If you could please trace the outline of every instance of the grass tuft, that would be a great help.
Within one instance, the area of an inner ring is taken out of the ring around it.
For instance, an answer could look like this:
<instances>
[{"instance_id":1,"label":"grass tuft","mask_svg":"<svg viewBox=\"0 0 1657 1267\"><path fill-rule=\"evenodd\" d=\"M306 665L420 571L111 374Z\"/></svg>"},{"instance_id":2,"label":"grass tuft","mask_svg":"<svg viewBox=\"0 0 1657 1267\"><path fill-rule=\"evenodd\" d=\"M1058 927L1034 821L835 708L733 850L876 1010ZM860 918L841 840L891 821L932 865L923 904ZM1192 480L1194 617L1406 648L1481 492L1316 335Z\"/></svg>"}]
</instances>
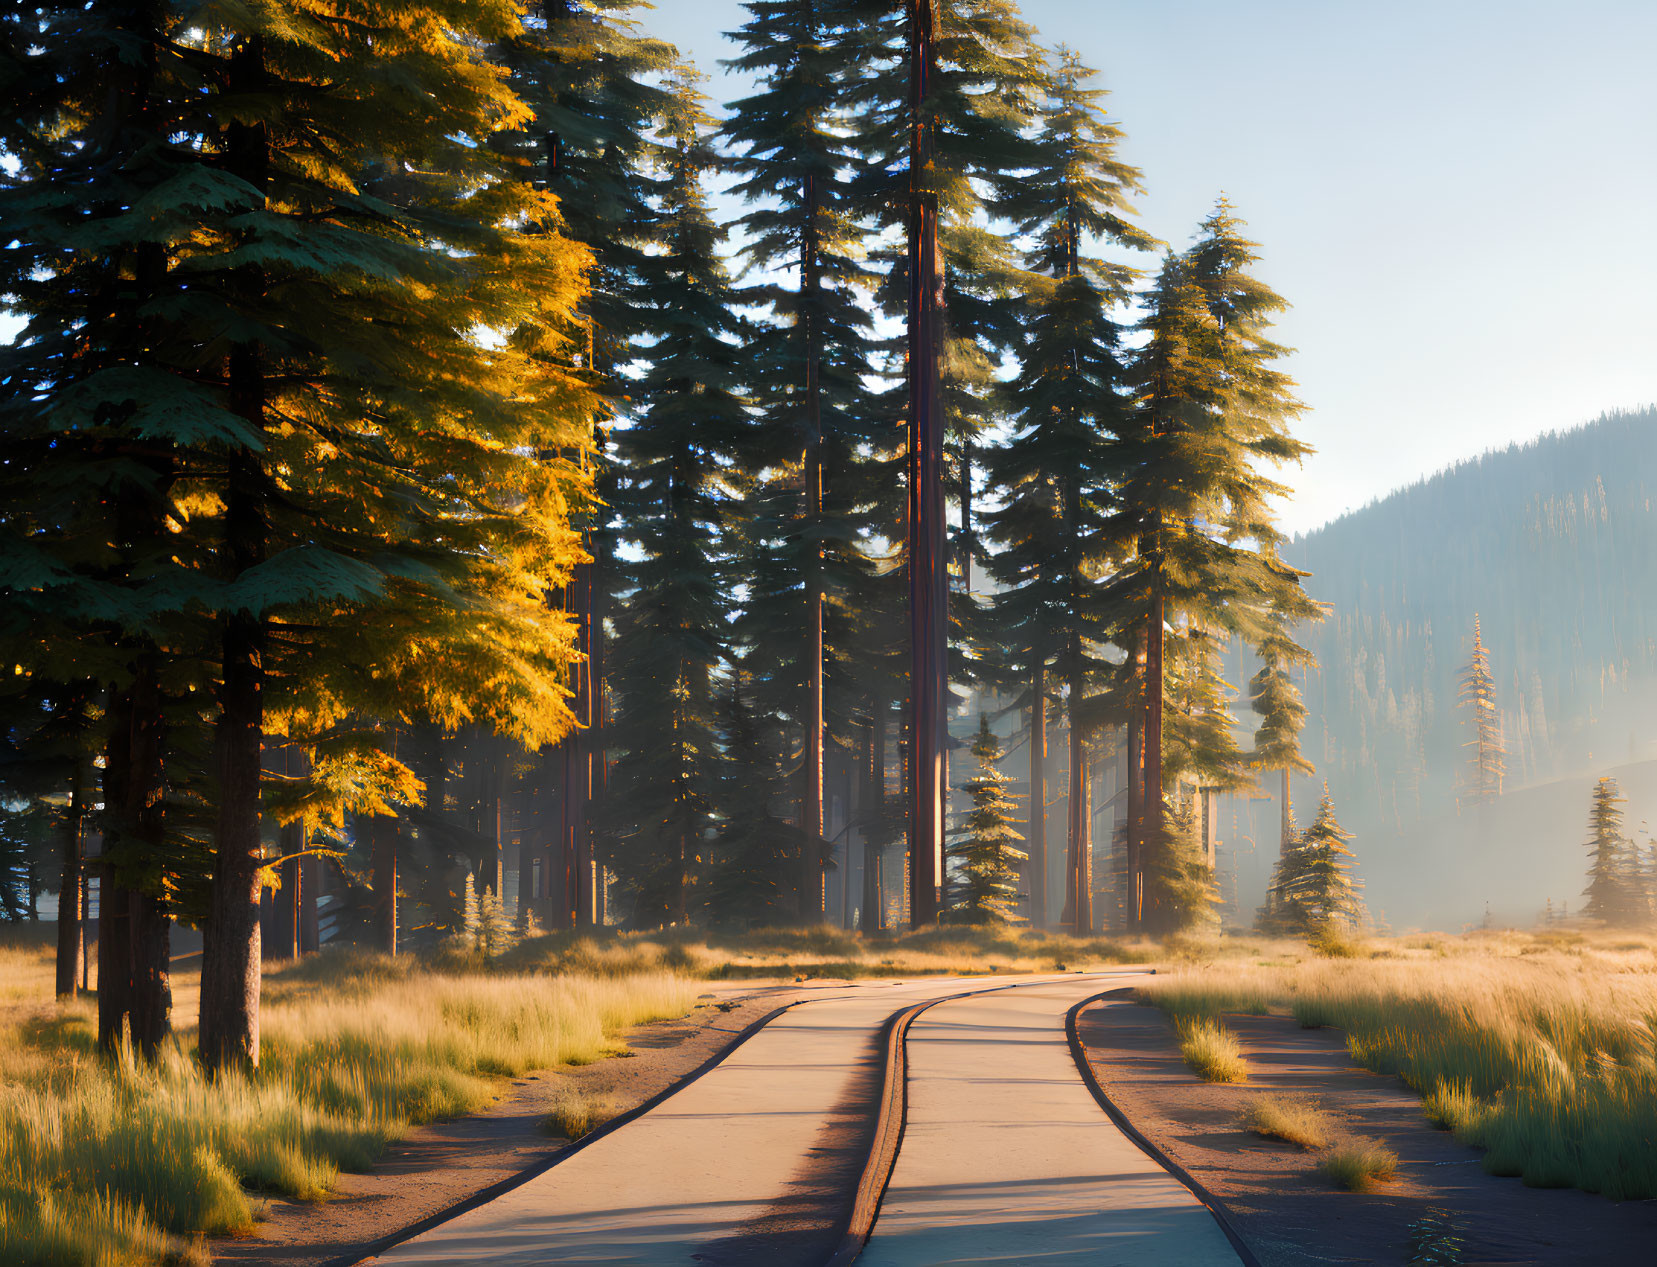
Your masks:
<instances>
[{"instance_id":1,"label":"grass tuft","mask_svg":"<svg viewBox=\"0 0 1657 1267\"><path fill-rule=\"evenodd\" d=\"M1241 1116L1241 1125L1247 1130L1262 1137L1278 1139L1309 1149L1320 1149L1328 1146L1333 1136L1333 1121L1328 1114L1303 1098L1261 1094L1252 1099Z\"/></svg>"},{"instance_id":2,"label":"grass tuft","mask_svg":"<svg viewBox=\"0 0 1657 1267\"><path fill-rule=\"evenodd\" d=\"M1390 1149L1377 1141L1360 1138L1353 1138L1339 1144L1324 1155L1319 1164L1319 1170L1339 1187L1349 1191L1368 1191L1378 1182L1390 1180L1396 1173L1398 1158Z\"/></svg>"},{"instance_id":3,"label":"grass tuft","mask_svg":"<svg viewBox=\"0 0 1657 1267\"><path fill-rule=\"evenodd\" d=\"M542 1122L543 1130L552 1135L562 1135L572 1141L578 1140L617 1116L620 1107L612 1097L573 1086L564 1088L559 1094L553 1108Z\"/></svg>"},{"instance_id":4,"label":"grass tuft","mask_svg":"<svg viewBox=\"0 0 1657 1267\"><path fill-rule=\"evenodd\" d=\"M1219 1083L1239 1083L1247 1081L1248 1068L1236 1036L1216 1020L1208 1019L1186 1018L1175 1023L1181 1055L1190 1069L1205 1081Z\"/></svg>"}]
</instances>

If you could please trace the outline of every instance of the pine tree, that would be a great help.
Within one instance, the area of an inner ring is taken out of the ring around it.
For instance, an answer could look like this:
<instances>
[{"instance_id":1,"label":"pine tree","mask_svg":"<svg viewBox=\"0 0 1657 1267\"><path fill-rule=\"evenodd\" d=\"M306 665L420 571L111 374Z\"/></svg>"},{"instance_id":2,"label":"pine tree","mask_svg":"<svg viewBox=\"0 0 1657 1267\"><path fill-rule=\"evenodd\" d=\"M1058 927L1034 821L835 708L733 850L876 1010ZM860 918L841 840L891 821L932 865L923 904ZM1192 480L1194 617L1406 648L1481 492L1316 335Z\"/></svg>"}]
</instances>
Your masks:
<instances>
[{"instance_id":1,"label":"pine tree","mask_svg":"<svg viewBox=\"0 0 1657 1267\"><path fill-rule=\"evenodd\" d=\"M1142 928L1153 935L1166 935L1212 923L1217 891L1212 870L1205 855L1195 797L1175 798L1164 817L1161 833L1144 852Z\"/></svg>"},{"instance_id":2,"label":"pine tree","mask_svg":"<svg viewBox=\"0 0 1657 1267\"><path fill-rule=\"evenodd\" d=\"M343 724L356 716L475 717L535 743L558 736L572 721L555 681L572 651L566 625L545 619L537 597L574 562L567 515L587 489L577 461L536 461L548 449L578 455L591 443L589 393L529 354L527 331L555 341L581 295L583 255L555 232L526 235L523 224L557 226L557 209L471 140L516 120L521 109L477 50L517 25L509 5L488 3L470 9L465 33L430 6L271 7L225 15L228 28L159 3L89 20L124 91L112 121L103 88L84 75L59 80L68 135L99 137L97 158L69 144L5 208L46 283L20 298L33 332L8 351L7 374L30 389L7 399L7 459L40 448L42 488L96 479L112 534L87 538L83 516L32 542L36 571L13 573L14 610L69 622L113 651L105 787L113 899L130 882L133 957L104 980L129 979L134 1034L148 1047L166 1026L165 945L173 833L161 789L181 784L162 762L205 750L191 731L206 719L217 729L217 817L199 1036L208 1065L257 1061L261 742L267 731L315 748L318 778L377 814L412 792L406 766L374 748L373 728ZM203 662L219 669L193 706L168 702ZM19 498L7 532L43 522L43 501ZM479 328L520 333L500 346L476 338ZM84 599L103 588L104 616L88 619ZM69 27L46 58L89 37ZM98 557L99 541L123 542L124 558ZM84 368L68 387L57 366L72 358ZM97 208L94 237L75 207ZM108 599L126 613L110 631Z\"/></svg>"},{"instance_id":3,"label":"pine tree","mask_svg":"<svg viewBox=\"0 0 1657 1267\"><path fill-rule=\"evenodd\" d=\"M1586 917L1613 926L1626 926L1638 922L1642 914L1646 887L1642 880L1640 862L1634 843L1623 831L1623 806L1625 802L1615 778L1601 777L1592 794L1587 847L1590 853L1589 882L1584 892Z\"/></svg>"},{"instance_id":4,"label":"pine tree","mask_svg":"<svg viewBox=\"0 0 1657 1267\"><path fill-rule=\"evenodd\" d=\"M1021 672L1032 737L1045 733L1050 667L1064 687L1070 726L1069 866L1064 919L1082 931L1092 926L1089 834L1082 783L1090 723L1085 714L1089 683L1106 667L1103 613L1097 598L1097 537L1111 472L1107 469L1108 441L1121 424L1123 371L1120 326L1113 315L1126 298L1130 274L1089 251L1098 243L1145 248L1154 241L1125 220L1140 174L1115 157L1121 130L1104 117L1103 92L1086 86L1093 73L1067 53L1042 102L1043 138L1033 149L1034 170L1016 177L1001 174L999 208L1034 244L1025 262L1023 326L1018 373L1004 392L1013 433L1006 444L983 455L987 479L1002 504L984 516L987 535L1000 547L985 563L998 586L994 621L1006 654ZM1033 922L1047 919L1044 824L1038 811L1045 803L1044 743L1033 739L1028 840Z\"/></svg>"},{"instance_id":5,"label":"pine tree","mask_svg":"<svg viewBox=\"0 0 1657 1267\"><path fill-rule=\"evenodd\" d=\"M704 901L707 918L716 926L738 928L784 924L795 911L803 841L797 828L777 811L785 799L787 777L780 753L768 745L769 730L761 726L744 692L744 673L739 664L720 700L720 743L725 753L718 796L719 824L712 845Z\"/></svg>"},{"instance_id":6,"label":"pine tree","mask_svg":"<svg viewBox=\"0 0 1657 1267\"><path fill-rule=\"evenodd\" d=\"M744 292L746 301L770 314L752 333L747 361L761 421L743 455L765 544L748 560L756 582L742 629L757 702L773 715L789 719L800 740L797 826L811 837L823 837L825 748L837 737L848 746L868 648L866 612L880 600L865 537L888 493L878 474L889 468L891 444L866 384L875 371L864 293L872 287L846 173L855 162L846 115L846 82L857 70L855 29L847 0L751 0L745 25L731 35L743 52L729 64L756 77L759 91L734 103L724 131L740 196L755 207L737 221L746 265L774 276ZM799 884L801 919L821 919L826 844L805 853Z\"/></svg>"},{"instance_id":7,"label":"pine tree","mask_svg":"<svg viewBox=\"0 0 1657 1267\"><path fill-rule=\"evenodd\" d=\"M694 73L682 68L670 82L671 98L661 127L667 170L660 192L658 253L649 260L651 307L637 319L653 334L647 367L638 383L639 408L616 438L621 471L613 503L638 560L627 566L628 599L617 617L611 672L617 701L613 735L621 753L613 775L610 857L633 904L632 922L646 926L685 922L697 902L688 890L716 823L721 760L716 703L718 669L729 639L729 552L735 511L731 470L750 426L743 391L742 323L735 314L736 299L718 250L724 234L712 222L702 181L716 161L709 142L710 125Z\"/></svg>"},{"instance_id":8,"label":"pine tree","mask_svg":"<svg viewBox=\"0 0 1657 1267\"><path fill-rule=\"evenodd\" d=\"M1026 130L1043 61L1012 0L909 0L901 9L882 0L853 0L864 70L850 98L858 124L859 188L875 233L901 235L902 249L879 254L887 269L879 294L883 310L906 321L903 419L908 430L908 471L904 537L911 652L908 775L911 924L919 927L936 921L943 820L950 616L946 515L947 431L956 437L958 491L964 503L972 486L967 443L982 419L994 348L1010 345L1014 325L1002 300L1011 280L1002 239L978 222L983 202L975 180L1028 166Z\"/></svg>"},{"instance_id":9,"label":"pine tree","mask_svg":"<svg viewBox=\"0 0 1657 1267\"><path fill-rule=\"evenodd\" d=\"M478 902L476 945L478 951L486 960L492 960L511 948L516 940L501 896L493 887L483 893Z\"/></svg>"},{"instance_id":10,"label":"pine tree","mask_svg":"<svg viewBox=\"0 0 1657 1267\"><path fill-rule=\"evenodd\" d=\"M962 785L972 801L972 808L962 814L948 858L954 871L949 902L943 915L944 922L968 924L1004 923L1014 916L1018 901L1018 864L1027 857L1017 846L1022 836L1015 824L1015 804L1004 788L1009 779L997 768L1002 755L1001 743L990 727L987 715L980 713L980 724L971 749L978 767L974 777Z\"/></svg>"},{"instance_id":11,"label":"pine tree","mask_svg":"<svg viewBox=\"0 0 1657 1267\"><path fill-rule=\"evenodd\" d=\"M599 390L613 419L630 413L632 387L627 372L649 338L642 318L652 307L647 277L656 226L655 196L659 149L655 128L670 100L662 80L678 59L672 46L641 32L633 19L640 0L540 0L529 6L522 28L497 42L495 51L530 116L521 127L498 131L490 142L538 176L558 199L562 233L593 253L588 292L574 318L574 341L546 353ZM537 798L543 806L555 799L546 777L556 772L558 816L555 848L544 859L544 873L557 877L542 896L560 901L557 926L592 924L599 916L592 899L599 887L592 856L599 835L611 836L608 812L607 616L616 593L625 583L616 566L616 530L610 514L578 514L587 559L550 599L577 628L581 662L568 674L572 706L581 729L571 733L554 757L537 763ZM599 467L595 482L601 504L614 505L617 470L612 461Z\"/></svg>"},{"instance_id":12,"label":"pine tree","mask_svg":"<svg viewBox=\"0 0 1657 1267\"><path fill-rule=\"evenodd\" d=\"M1148 299L1145 342L1134 360L1135 402L1114 447L1113 462L1122 475L1104 534L1122 562L1103 588L1116 643L1128 652L1116 690L1134 725L1142 727L1142 807L1129 822L1129 879L1162 837L1169 635L1194 628L1211 637L1240 636L1252 646L1264 645L1283 623L1308 619L1319 610L1301 590L1299 574L1274 563L1282 536L1272 521L1270 498L1286 490L1258 468L1296 460L1307 450L1287 429L1300 407L1291 394L1293 383L1272 365L1286 352L1266 335L1272 318L1285 302L1246 271L1257 257L1223 199L1188 251L1167 257ZM1234 777L1242 777L1243 756L1234 749L1214 753Z\"/></svg>"},{"instance_id":13,"label":"pine tree","mask_svg":"<svg viewBox=\"0 0 1657 1267\"><path fill-rule=\"evenodd\" d=\"M1286 858L1279 884L1281 914L1278 923L1283 930L1299 933L1316 933L1332 925L1354 928L1365 920L1365 910L1359 894L1360 885L1351 877L1354 855L1350 845L1351 837L1336 820L1332 799L1326 786L1315 820L1298 838Z\"/></svg>"},{"instance_id":14,"label":"pine tree","mask_svg":"<svg viewBox=\"0 0 1657 1267\"><path fill-rule=\"evenodd\" d=\"M1279 871L1296 835L1290 783L1294 772L1312 774L1314 767L1301 751L1300 740L1307 712L1291 670L1315 664L1314 656L1290 636L1284 614L1275 608L1270 612L1266 633L1255 650L1261 666L1247 684L1252 711L1260 718L1248 764L1258 770L1277 770L1281 776L1279 849L1275 869ZM1268 887L1262 919L1269 924L1273 907L1281 892L1276 877Z\"/></svg>"},{"instance_id":15,"label":"pine tree","mask_svg":"<svg viewBox=\"0 0 1657 1267\"><path fill-rule=\"evenodd\" d=\"M1487 802L1500 796L1506 771L1501 715L1496 703L1495 683L1490 668L1488 653L1482 641L1479 617L1475 614L1472 647L1469 663L1461 671L1458 704L1469 711L1473 736L1463 746L1470 749L1468 787L1471 798L1477 802Z\"/></svg>"},{"instance_id":16,"label":"pine tree","mask_svg":"<svg viewBox=\"0 0 1657 1267\"><path fill-rule=\"evenodd\" d=\"M473 873L469 871L465 875L458 933L467 950L477 950L481 936L482 922L480 902Z\"/></svg>"}]
</instances>

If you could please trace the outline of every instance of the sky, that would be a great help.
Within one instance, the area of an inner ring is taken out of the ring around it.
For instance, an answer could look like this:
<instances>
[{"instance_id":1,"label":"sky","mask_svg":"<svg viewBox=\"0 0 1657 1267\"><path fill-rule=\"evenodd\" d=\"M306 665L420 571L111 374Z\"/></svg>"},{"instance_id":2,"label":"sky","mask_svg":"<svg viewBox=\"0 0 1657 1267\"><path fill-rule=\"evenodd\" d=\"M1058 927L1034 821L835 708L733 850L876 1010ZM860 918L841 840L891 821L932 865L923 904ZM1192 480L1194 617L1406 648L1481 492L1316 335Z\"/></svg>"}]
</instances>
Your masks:
<instances>
[{"instance_id":1,"label":"sky","mask_svg":"<svg viewBox=\"0 0 1657 1267\"><path fill-rule=\"evenodd\" d=\"M1068 44L1096 69L1127 136L1121 155L1145 171L1140 221L1156 236L1182 247L1221 191L1230 198L1262 249L1258 274L1293 304L1276 331L1296 351L1288 366L1309 409L1297 430L1317 451L1287 478L1297 492L1282 514L1285 528L1302 532L1458 460L1619 409L1657 402L1657 16L1652 1L1400 0L1386 6L1319 0L1023 0L1023 12L1049 45ZM742 23L741 0L658 0L647 28L679 46L713 77L706 88L718 103L744 91L715 64L734 51L721 35Z\"/></svg>"}]
</instances>

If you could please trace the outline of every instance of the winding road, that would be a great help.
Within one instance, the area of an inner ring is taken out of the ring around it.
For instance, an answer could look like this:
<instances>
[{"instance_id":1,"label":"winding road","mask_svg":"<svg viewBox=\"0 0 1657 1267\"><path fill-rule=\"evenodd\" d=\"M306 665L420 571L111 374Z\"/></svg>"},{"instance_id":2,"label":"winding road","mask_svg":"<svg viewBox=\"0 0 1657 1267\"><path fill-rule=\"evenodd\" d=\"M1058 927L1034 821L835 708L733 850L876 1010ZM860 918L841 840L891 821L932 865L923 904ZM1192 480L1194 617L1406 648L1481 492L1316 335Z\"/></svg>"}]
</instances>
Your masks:
<instances>
[{"instance_id":1,"label":"winding road","mask_svg":"<svg viewBox=\"0 0 1657 1267\"><path fill-rule=\"evenodd\" d=\"M367 1260L402 1267L442 1264L620 1264L663 1267L928 1267L935 1264L1121 1265L1139 1267L1233 1267L1241 1261L1223 1229L1193 1193L1114 1125L1077 1066L1066 1024L1071 1009L1134 978L1129 972L859 983L825 991L774 1016L707 1070L652 1107L560 1155L558 1162L507 1192Z\"/></svg>"}]
</instances>

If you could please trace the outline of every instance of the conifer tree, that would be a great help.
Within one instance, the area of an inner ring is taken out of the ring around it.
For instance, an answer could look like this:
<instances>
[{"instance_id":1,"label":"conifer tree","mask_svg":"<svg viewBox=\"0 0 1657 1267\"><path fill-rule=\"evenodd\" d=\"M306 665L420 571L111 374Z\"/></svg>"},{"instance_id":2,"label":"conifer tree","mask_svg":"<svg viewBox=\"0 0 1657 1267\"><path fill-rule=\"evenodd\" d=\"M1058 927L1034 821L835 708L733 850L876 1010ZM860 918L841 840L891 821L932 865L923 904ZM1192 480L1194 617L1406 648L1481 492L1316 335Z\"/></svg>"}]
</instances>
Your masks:
<instances>
[{"instance_id":1,"label":"conifer tree","mask_svg":"<svg viewBox=\"0 0 1657 1267\"><path fill-rule=\"evenodd\" d=\"M562 233L593 253L588 293L576 315L575 341L556 355L601 393L613 418L629 413L631 388L626 371L649 336L642 320L652 307L647 276L655 230L656 125L669 101L662 79L678 57L671 45L642 33L634 19L641 0L538 0L529 5L522 28L497 42L496 53L529 114L523 126L494 133L492 144L541 178L558 199ZM571 734L553 760L537 763L538 777L558 772L556 846L544 861L546 874L566 877L542 895L562 902L557 925L594 923L597 877L591 873L594 830L610 833L605 806L608 758L606 622L613 597L625 582L615 565L616 533L611 516L596 510L578 517L588 558L550 600L577 626L582 663L570 671L572 706L582 729ZM616 467L607 462L596 473L601 504L614 503ZM538 788L541 803L551 803L552 788Z\"/></svg>"},{"instance_id":2,"label":"conifer tree","mask_svg":"<svg viewBox=\"0 0 1657 1267\"><path fill-rule=\"evenodd\" d=\"M1093 73L1067 52L1040 108L1044 128L1030 173L999 176L1000 208L1019 234L1033 239L1022 287L1024 336L1017 375L1004 391L1012 434L1006 444L984 454L986 476L1002 504L985 515L986 534L1001 548L986 563L999 588L995 604L996 631L1023 680L1032 736L1044 734L1051 665L1069 703L1071 768L1068 882L1063 919L1079 929L1091 928L1088 828L1083 783L1089 722L1085 714L1089 683L1105 666L1103 611L1096 593L1097 545L1109 482L1108 441L1121 425L1123 371L1120 327L1114 315L1126 297L1131 274L1095 253L1101 244L1147 248L1154 240L1126 220L1140 173L1115 157L1121 130L1104 116L1103 91L1087 87ZM1033 922L1047 921L1044 825L1045 777L1040 754L1045 744L1033 738L1028 842Z\"/></svg>"},{"instance_id":3,"label":"conifer tree","mask_svg":"<svg viewBox=\"0 0 1657 1267\"><path fill-rule=\"evenodd\" d=\"M666 169L659 200L658 252L649 259L651 305L638 319L653 334L648 363L638 383L639 408L616 439L621 469L613 504L638 557L627 569L628 597L617 618L611 670L617 703L613 737L621 752L613 775L610 858L633 902L633 922L647 926L684 922L696 904L688 889L716 823L721 760L716 709L717 675L729 638L730 546L733 526L732 469L750 425L743 393L742 326L719 247L724 234L712 221L702 181L716 161L710 143L710 124L695 73L683 68L673 77L661 131Z\"/></svg>"},{"instance_id":4,"label":"conifer tree","mask_svg":"<svg viewBox=\"0 0 1657 1267\"><path fill-rule=\"evenodd\" d=\"M908 784L911 924L935 922L942 841L950 621L946 511L946 430L954 430L962 458L970 434L982 421L993 348L1011 344L1013 325L1006 306L997 302L1008 287L1005 243L978 221L983 201L973 180L1025 166L1026 130L1043 60L1012 0L910 0L901 8L878 0L854 0L863 71L850 98L858 124L859 186L874 231L902 237L903 249L879 256L887 266L879 301L889 315L903 318L908 473L904 536L911 650ZM970 460L958 460L955 486L964 501L971 493Z\"/></svg>"},{"instance_id":5,"label":"conifer tree","mask_svg":"<svg viewBox=\"0 0 1657 1267\"><path fill-rule=\"evenodd\" d=\"M1016 846L1022 836L1015 824L1015 804L1004 788L1009 778L998 769L1003 749L983 713L971 750L979 768L963 786L971 800L971 808L962 815L948 856L954 872L950 890L951 899L944 913L945 922L971 924L1004 923L1015 914L1018 898L1018 864L1027 856Z\"/></svg>"},{"instance_id":6,"label":"conifer tree","mask_svg":"<svg viewBox=\"0 0 1657 1267\"><path fill-rule=\"evenodd\" d=\"M1482 641L1479 617L1475 614L1471 657L1460 675L1459 707L1469 710L1472 737L1463 744L1470 750L1468 786L1470 795L1475 802L1487 802L1500 796L1505 775L1505 746L1503 742L1501 715L1496 703L1495 683L1491 672L1488 653Z\"/></svg>"},{"instance_id":7,"label":"conifer tree","mask_svg":"<svg viewBox=\"0 0 1657 1267\"><path fill-rule=\"evenodd\" d=\"M761 725L746 695L744 672L739 662L720 698L720 744L727 758L720 764L719 823L713 840L703 903L708 920L718 927L774 926L785 922L797 912L799 862L808 845L792 822L777 811L786 800L787 776L781 753L772 744L776 731Z\"/></svg>"},{"instance_id":8,"label":"conifer tree","mask_svg":"<svg viewBox=\"0 0 1657 1267\"><path fill-rule=\"evenodd\" d=\"M1143 930L1154 935L1166 935L1210 923L1217 894L1213 873L1204 851L1195 797L1176 798L1168 808L1157 849L1146 850L1143 880Z\"/></svg>"},{"instance_id":9,"label":"conifer tree","mask_svg":"<svg viewBox=\"0 0 1657 1267\"><path fill-rule=\"evenodd\" d=\"M1589 880L1585 893L1585 916L1612 926L1626 926L1637 921L1642 903L1644 885L1640 883L1639 862L1634 844L1623 831L1623 806L1625 802L1615 778L1601 777L1592 794L1587 847L1590 855Z\"/></svg>"},{"instance_id":10,"label":"conifer tree","mask_svg":"<svg viewBox=\"0 0 1657 1267\"><path fill-rule=\"evenodd\" d=\"M773 277L746 290L744 298L770 315L752 331L748 361L761 421L744 456L759 517L767 526L764 548L751 558L756 583L743 628L757 704L791 721L800 738L797 827L812 839L823 837L825 747L836 733L847 743L867 642L857 638L879 596L864 540L875 508L888 494L877 479L890 448L867 385L875 370L864 293L872 286L846 175L856 160L846 116L846 79L857 71L857 41L849 0L750 0L746 24L731 35L743 52L729 64L756 77L758 91L733 103L724 131L741 195L753 208L738 220L744 263ZM806 851L799 883L801 919L822 917L824 846Z\"/></svg>"},{"instance_id":11,"label":"conifer tree","mask_svg":"<svg viewBox=\"0 0 1657 1267\"><path fill-rule=\"evenodd\" d=\"M544 619L536 595L566 575L574 554L566 523L586 484L575 463L535 461L536 452L587 447L593 406L584 388L530 356L523 331L554 342L581 294L582 254L555 232L526 236L522 224L557 225L557 209L471 140L515 121L521 109L477 50L517 25L507 4L469 7L463 31L437 6L272 6L202 18L161 3L118 12L99 29L113 72L131 85L112 125L103 88L82 75L60 80L59 119L112 147L91 163L80 149L38 172L6 211L51 284L21 300L39 335L18 343L6 369L28 391L7 400L9 457L39 446L45 486L94 478L99 462L116 464L108 513L127 552L114 568L69 531L34 541L35 570L12 574L13 605L109 640L117 664L104 778L115 879L139 877L133 915L163 932L133 938L132 991L134 1033L151 1046L165 1005L165 921L145 909L171 890L161 770L166 754L190 752L188 732L165 728L168 665L216 664L207 710L217 733L217 813L202 990L201 1047L208 1066L257 1061L260 742L267 731L312 745L321 768L316 781L379 813L413 781L355 716L476 717L536 743L558 736L571 722L554 678L572 652L565 625ZM115 633L75 609L100 588L126 612ZM56 368L72 356L85 368L70 388ZM521 332L515 341L492 347L478 329ZM80 202L98 209L95 235L73 209ZM113 289L96 280L113 259ZM63 321L77 303L92 320Z\"/></svg>"},{"instance_id":12,"label":"conifer tree","mask_svg":"<svg viewBox=\"0 0 1657 1267\"><path fill-rule=\"evenodd\" d=\"M1272 364L1287 351L1267 337L1271 319L1285 302L1246 270L1258 257L1223 199L1188 251L1167 257L1148 298L1145 342L1134 361L1135 402L1114 448L1113 463L1122 474L1104 535L1122 562L1103 588L1117 645L1130 650L1117 691L1143 737L1141 812L1129 816L1130 891L1139 889L1133 875L1163 843L1168 633L1196 627L1212 637L1239 635L1252 646L1265 644L1278 624L1311 618L1318 610L1301 589L1299 574L1274 562L1281 535L1272 521L1269 498L1285 490L1259 468L1297 460L1307 449L1287 428L1300 407L1291 394L1293 383ZM1238 768L1242 754L1232 751L1223 762Z\"/></svg>"},{"instance_id":13,"label":"conifer tree","mask_svg":"<svg viewBox=\"0 0 1657 1267\"><path fill-rule=\"evenodd\" d=\"M1315 820L1297 839L1286 858L1278 882L1280 913L1275 921L1278 929L1299 933L1316 933L1332 925L1354 927L1362 923L1366 915L1359 891L1361 887L1351 874L1355 858L1350 843L1352 838L1337 821L1332 799L1326 786Z\"/></svg>"}]
</instances>

